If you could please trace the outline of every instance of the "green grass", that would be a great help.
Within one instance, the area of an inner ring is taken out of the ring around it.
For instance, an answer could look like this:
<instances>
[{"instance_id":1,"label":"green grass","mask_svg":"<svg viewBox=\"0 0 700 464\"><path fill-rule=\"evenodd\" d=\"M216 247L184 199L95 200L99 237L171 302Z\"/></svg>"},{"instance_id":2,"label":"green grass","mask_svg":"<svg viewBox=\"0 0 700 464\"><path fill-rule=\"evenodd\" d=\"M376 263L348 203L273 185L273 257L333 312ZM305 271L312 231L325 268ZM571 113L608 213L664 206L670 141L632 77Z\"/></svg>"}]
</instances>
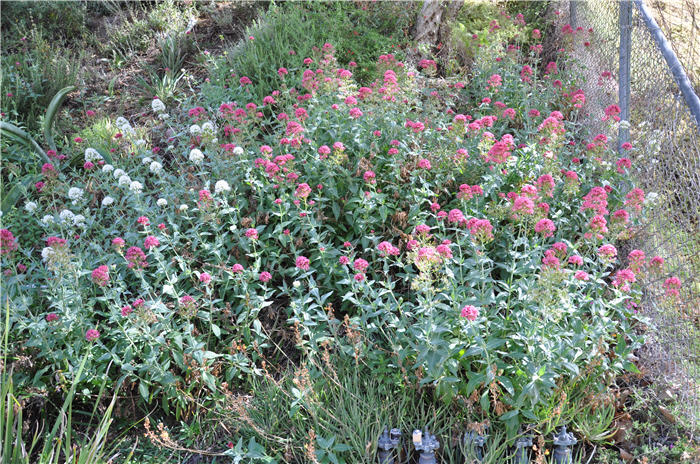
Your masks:
<instances>
[{"instance_id":1,"label":"green grass","mask_svg":"<svg viewBox=\"0 0 700 464\"><path fill-rule=\"evenodd\" d=\"M246 30L245 38L227 52L225 61L209 68L219 79L228 80L231 68L238 76L231 81L237 86L240 75L253 78L252 90L259 100L281 86L282 80L274 71L281 67L293 70L299 65L299 57L313 57L315 48L329 42L336 48L336 56L341 64L347 66L352 60L358 64L352 71L360 83L364 83L375 72L377 56L383 53L401 53L395 45L406 41L405 35L408 31L408 22L415 4L409 3L386 3L370 6L365 12L350 2L290 2L274 5Z\"/></svg>"}]
</instances>

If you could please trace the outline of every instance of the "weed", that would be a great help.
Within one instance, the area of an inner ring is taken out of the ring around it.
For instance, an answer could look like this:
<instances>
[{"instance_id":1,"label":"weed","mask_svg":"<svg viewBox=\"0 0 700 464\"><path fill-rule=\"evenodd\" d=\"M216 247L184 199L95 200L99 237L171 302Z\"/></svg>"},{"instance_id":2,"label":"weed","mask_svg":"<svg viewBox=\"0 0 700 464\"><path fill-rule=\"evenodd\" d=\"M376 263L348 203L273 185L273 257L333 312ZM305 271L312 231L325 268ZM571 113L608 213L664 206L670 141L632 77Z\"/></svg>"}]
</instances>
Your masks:
<instances>
[{"instance_id":1,"label":"weed","mask_svg":"<svg viewBox=\"0 0 700 464\"><path fill-rule=\"evenodd\" d=\"M76 84L79 78L84 57L82 53L74 54L70 52L59 51L60 45L50 41L39 28L35 28L16 41L17 45L15 52L2 59L2 75L0 83L0 91L3 95L2 104L2 111L7 114L9 120L22 123L31 131L38 129L41 123L41 116L51 100L60 89Z\"/></svg>"}]
</instances>

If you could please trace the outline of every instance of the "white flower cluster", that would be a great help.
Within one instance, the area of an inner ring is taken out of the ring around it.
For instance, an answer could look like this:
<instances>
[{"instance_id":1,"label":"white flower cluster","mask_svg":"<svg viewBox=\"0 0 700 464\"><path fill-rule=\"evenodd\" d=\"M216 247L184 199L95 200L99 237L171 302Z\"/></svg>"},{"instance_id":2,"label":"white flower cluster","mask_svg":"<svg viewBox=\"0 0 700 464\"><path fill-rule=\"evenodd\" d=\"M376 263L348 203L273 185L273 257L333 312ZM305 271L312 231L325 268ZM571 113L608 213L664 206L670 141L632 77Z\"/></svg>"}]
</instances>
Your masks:
<instances>
[{"instance_id":1,"label":"white flower cluster","mask_svg":"<svg viewBox=\"0 0 700 464\"><path fill-rule=\"evenodd\" d=\"M154 161L150 163L149 168L151 172L155 174L159 174L162 170L163 168L162 164L157 161Z\"/></svg>"},{"instance_id":2,"label":"white flower cluster","mask_svg":"<svg viewBox=\"0 0 700 464\"><path fill-rule=\"evenodd\" d=\"M127 187L131 184L132 180L131 179L128 175L124 174L119 177L118 182L119 186L123 187Z\"/></svg>"},{"instance_id":3,"label":"white flower cluster","mask_svg":"<svg viewBox=\"0 0 700 464\"><path fill-rule=\"evenodd\" d=\"M74 220L75 215L72 211L65 209L59 213L59 219L60 217L62 223L70 223Z\"/></svg>"},{"instance_id":4,"label":"white flower cluster","mask_svg":"<svg viewBox=\"0 0 700 464\"><path fill-rule=\"evenodd\" d=\"M233 154L237 156L240 156L244 154L244 151L242 147L238 146L236 146L233 151Z\"/></svg>"},{"instance_id":5,"label":"white flower cluster","mask_svg":"<svg viewBox=\"0 0 700 464\"><path fill-rule=\"evenodd\" d=\"M86 217L80 214L75 214L71 211L67 209L63 209L59 214L60 224L68 226L85 227ZM54 216L46 214L42 219L41 222L45 227L56 222Z\"/></svg>"},{"instance_id":6,"label":"white flower cluster","mask_svg":"<svg viewBox=\"0 0 700 464\"><path fill-rule=\"evenodd\" d=\"M165 105L160 99L156 98L154 98L151 103L152 110L156 113L161 113L166 111L166 109Z\"/></svg>"},{"instance_id":7,"label":"white flower cluster","mask_svg":"<svg viewBox=\"0 0 700 464\"><path fill-rule=\"evenodd\" d=\"M189 160L196 165L197 165L201 164L204 159L204 155L201 150L195 148L191 150L189 156Z\"/></svg>"},{"instance_id":8,"label":"white flower cluster","mask_svg":"<svg viewBox=\"0 0 700 464\"><path fill-rule=\"evenodd\" d=\"M129 189L133 192L139 194L142 192L143 188L143 184L137 181L132 181L129 186Z\"/></svg>"},{"instance_id":9,"label":"white flower cluster","mask_svg":"<svg viewBox=\"0 0 700 464\"><path fill-rule=\"evenodd\" d=\"M30 201L26 203L24 207L27 212L32 213L36 210L38 206L37 203L33 202L34 201Z\"/></svg>"},{"instance_id":10,"label":"white flower cluster","mask_svg":"<svg viewBox=\"0 0 700 464\"><path fill-rule=\"evenodd\" d=\"M53 248L49 247L44 247L42 250L41 254L43 262L47 262L51 257L54 253L55 251Z\"/></svg>"},{"instance_id":11,"label":"white flower cluster","mask_svg":"<svg viewBox=\"0 0 700 464\"><path fill-rule=\"evenodd\" d=\"M118 185L121 187L125 187L135 193L140 194L143 189L143 185L141 182L132 180L128 174L122 169L117 168L113 172L113 177L118 180Z\"/></svg>"},{"instance_id":12,"label":"white flower cluster","mask_svg":"<svg viewBox=\"0 0 700 464\"><path fill-rule=\"evenodd\" d=\"M216 130L215 124L210 121L206 121L208 122L203 123L201 127L201 131L203 134L214 135L214 134Z\"/></svg>"},{"instance_id":13,"label":"white flower cluster","mask_svg":"<svg viewBox=\"0 0 700 464\"><path fill-rule=\"evenodd\" d=\"M202 137L209 143L216 144L218 143L218 139L216 135L217 126L211 121L205 121L202 125L194 124L190 126L189 131L190 135L194 137Z\"/></svg>"},{"instance_id":14,"label":"white flower cluster","mask_svg":"<svg viewBox=\"0 0 700 464\"><path fill-rule=\"evenodd\" d=\"M71 187L68 191L68 196L70 200L71 200L73 205L75 205L83 198L84 190L80 188L76 187Z\"/></svg>"},{"instance_id":15,"label":"white flower cluster","mask_svg":"<svg viewBox=\"0 0 700 464\"><path fill-rule=\"evenodd\" d=\"M127 120L123 117L118 117L115 123L122 133L126 136L130 137L136 135L135 131L131 125L128 120Z\"/></svg>"},{"instance_id":16,"label":"white flower cluster","mask_svg":"<svg viewBox=\"0 0 700 464\"><path fill-rule=\"evenodd\" d=\"M644 205L647 206L651 206L655 205L660 201L660 197L658 193L654 192L648 192L646 196L644 201Z\"/></svg>"},{"instance_id":17,"label":"white flower cluster","mask_svg":"<svg viewBox=\"0 0 700 464\"><path fill-rule=\"evenodd\" d=\"M218 194L218 193L227 192L231 191L231 188L228 182L224 180L220 180L215 183L214 190L214 192Z\"/></svg>"},{"instance_id":18,"label":"white flower cluster","mask_svg":"<svg viewBox=\"0 0 700 464\"><path fill-rule=\"evenodd\" d=\"M84 161L87 162L91 162L95 164L99 162L103 161L103 157L96 149L92 148L87 148L84 153Z\"/></svg>"},{"instance_id":19,"label":"white flower cluster","mask_svg":"<svg viewBox=\"0 0 700 464\"><path fill-rule=\"evenodd\" d=\"M154 98L151 103L151 107L154 113L158 114L158 117L162 120L168 119L170 114L167 114L165 105L159 98Z\"/></svg>"},{"instance_id":20,"label":"white flower cluster","mask_svg":"<svg viewBox=\"0 0 700 464\"><path fill-rule=\"evenodd\" d=\"M156 161L149 157L145 157L142 161L143 166L144 165L148 165L149 166L149 170L154 174L158 174L162 172L163 167L161 163L157 161Z\"/></svg>"}]
</instances>

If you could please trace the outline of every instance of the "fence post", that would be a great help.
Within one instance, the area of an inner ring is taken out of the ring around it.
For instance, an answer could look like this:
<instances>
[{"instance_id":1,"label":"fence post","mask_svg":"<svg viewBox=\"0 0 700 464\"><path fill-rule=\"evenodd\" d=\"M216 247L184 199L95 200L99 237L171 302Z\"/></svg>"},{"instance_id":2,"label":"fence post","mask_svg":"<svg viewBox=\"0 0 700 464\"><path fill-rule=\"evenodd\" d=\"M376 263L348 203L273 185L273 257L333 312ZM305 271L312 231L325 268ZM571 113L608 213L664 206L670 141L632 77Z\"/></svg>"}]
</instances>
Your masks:
<instances>
[{"instance_id":1,"label":"fence post","mask_svg":"<svg viewBox=\"0 0 700 464\"><path fill-rule=\"evenodd\" d=\"M577 25L577 1L575 0L570 0L569 5L570 3L570 20L569 22L572 27L572 28L576 29Z\"/></svg>"},{"instance_id":2,"label":"fence post","mask_svg":"<svg viewBox=\"0 0 700 464\"><path fill-rule=\"evenodd\" d=\"M632 5L631 0L621 0L619 3L619 23L620 35L619 58L619 104L621 112L620 115L621 120L630 121L630 103L631 81L630 67L631 59L631 29ZM618 139L618 152L622 153L622 145L630 140L629 126L619 128Z\"/></svg>"}]
</instances>

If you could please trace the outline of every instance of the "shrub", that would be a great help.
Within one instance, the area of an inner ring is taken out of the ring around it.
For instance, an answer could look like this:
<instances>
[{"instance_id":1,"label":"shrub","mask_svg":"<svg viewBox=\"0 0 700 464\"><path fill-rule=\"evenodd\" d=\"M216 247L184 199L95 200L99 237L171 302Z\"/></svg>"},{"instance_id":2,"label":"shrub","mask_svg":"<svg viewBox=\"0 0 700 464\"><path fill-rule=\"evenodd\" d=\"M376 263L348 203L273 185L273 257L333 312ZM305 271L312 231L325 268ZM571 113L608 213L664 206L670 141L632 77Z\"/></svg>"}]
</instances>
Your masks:
<instances>
[{"instance_id":1,"label":"shrub","mask_svg":"<svg viewBox=\"0 0 700 464\"><path fill-rule=\"evenodd\" d=\"M1 20L4 40L7 38L6 34L10 33L14 34L29 29L39 28L42 34L51 37L54 41L58 38L65 40L81 39L86 31L86 8L87 2L60 2L36 0L30 1L9 1L3 2L3 12ZM3 50L8 46L3 43Z\"/></svg>"},{"instance_id":2,"label":"shrub","mask_svg":"<svg viewBox=\"0 0 700 464\"><path fill-rule=\"evenodd\" d=\"M1 108L6 118L24 125L31 131L36 130L41 122L40 118L51 100L60 89L75 84L79 77L83 59L82 54L66 53L60 44L51 42L46 38L42 29L34 28L16 41L14 51L2 59L2 78L0 82L0 91L3 95Z\"/></svg>"},{"instance_id":3,"label":"shrub","mask_svg":"<svg viewBox=\"0 0 700 464\"><path fill-rule=\"evenodd\" d=\"M192 22L196 16L196 11L194 5L186 6L181 5L172 0L159 2L151 8L148 4L138 3L136 7L129 6L121 10L117 16L118 25L109 29L108 39L103 46L105 52L110 51L124 58L129 59L140 53L145 52L149 46L156 44L158 36L162 42L158 45L164 50L164 54L172 57L172 53L168 54L168 49L175 54L176 62L178 54L186 55L186 48L189 44L187 39L180 37L187 30L191 28ZM170 68L178 71L180 69Z\"/></svg>"},{"instance_id":4,"label":"shrub","mask_svg":"<svg viewBox=\"0 0 700 464\"><path fill-rule=\"evenodd\" d=\"M274 5L247 29L243 40L229 51L225 63L216 63L211 68L215 78L222 80L232 77L231 82L237 83L239 76L256 76L256 80L251 89L256 97L260 100L282 83L275 71L281 67L293 71L297 70L302 59L313 55L315 47L326 42L333 43L337 48L337 58L341 64L348 67L350 62L354 62L353 72L363 85L374 73L376 56L391 49L401 43L415 6L411 3L394 2L366 6L362 10L352 4L343 2L318 2L298 3L288 2L278 6ZM377 28L383 32L379 35Z\"/></svg>"},{"instance_id":5,"label":"shrub","mask_svg":"<svg viewBox=\"0 0 700 464\"><path fill-rule=\"evenodd\" d=\"M35 371L24 373L34 387L52 388L55 371L69 378L83 349L91 348L84 388L95 389L110 363L117 367L110 385L159 404L179 418L267 375L265 370L286 358L319 359L327 350L363 364L387 385L426 389L447 402L457 398L513 435L524 421L551 427L567 413L566 396L600 393L616 373L636 369L626 356L640 344L634 307L641 294L634 274L652 272L653 268L621 269L614 241L628 239L644 213L644 191L623 187L627 174L606 161L612 152L603 133L592 139L575 124L579 103L576 78L553 64L539 77L537 49L521 51L491 39L468 84L453 82L439 87L391 54L380 55L374 82L362 88L336 59L332 44L322 44L311 57L298 56L286 74L275 68L238 78L226 88L211 82L180 111L153 100L150 119L135 127L123 117L115 119L110 153L93 150L91 140L78 141L69 149L83 158L76 168L63 163L42 167L42 185L31 193L23 207L4 215L3 267L13 312L13 338L35 357ZM273 72L281 84L262 99L256 93ZM455 114L456 102L467 102L469 114ZM420 63L428 74L432 64Z\"/></svg>"}]
</instances>

